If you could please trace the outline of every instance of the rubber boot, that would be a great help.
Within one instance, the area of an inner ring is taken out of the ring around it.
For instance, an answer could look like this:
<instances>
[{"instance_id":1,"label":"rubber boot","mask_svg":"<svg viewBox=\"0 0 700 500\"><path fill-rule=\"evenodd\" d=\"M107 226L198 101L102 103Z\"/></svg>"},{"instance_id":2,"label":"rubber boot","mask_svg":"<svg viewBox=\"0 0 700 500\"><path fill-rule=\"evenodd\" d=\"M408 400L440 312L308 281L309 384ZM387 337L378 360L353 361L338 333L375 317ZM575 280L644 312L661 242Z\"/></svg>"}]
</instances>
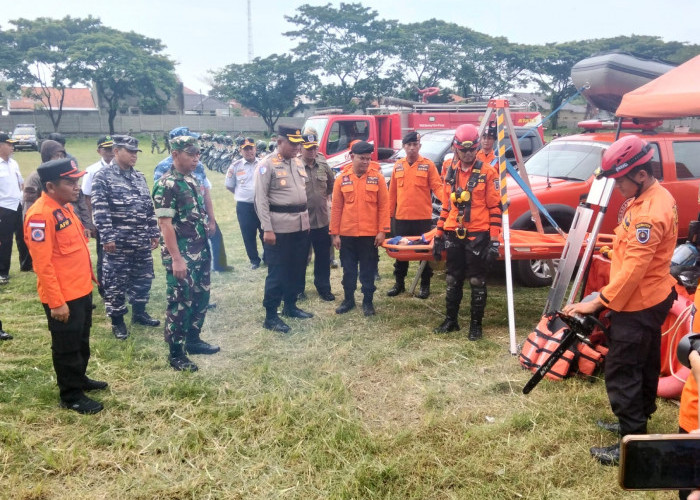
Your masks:
<instances>
[{"instance_id":1,"label":"rubber boot","mask_svg":"<svg viewBox=\"0 0 700 500\"><path fill-rule=\"evenodd\" d=\"M396 296L404 292L405 290L405 283L404 278L398 278L397 276L395 283L392 288L388 291L387 292L387 296L392 297Z\"/></svg>"},{"instance_id":2,"label":"rubber boot","mask_svg":"<svg viewBox=\"0 0 700 500\"><path fill-rule=\"evenodd\" d=\"M471 318L468 339L471 341L475 341L481 339L483 335L482 326L482 321L485 309L487 294L486 287L480 287L472 286L471 293Z\"/></svg>"}]
</instances>

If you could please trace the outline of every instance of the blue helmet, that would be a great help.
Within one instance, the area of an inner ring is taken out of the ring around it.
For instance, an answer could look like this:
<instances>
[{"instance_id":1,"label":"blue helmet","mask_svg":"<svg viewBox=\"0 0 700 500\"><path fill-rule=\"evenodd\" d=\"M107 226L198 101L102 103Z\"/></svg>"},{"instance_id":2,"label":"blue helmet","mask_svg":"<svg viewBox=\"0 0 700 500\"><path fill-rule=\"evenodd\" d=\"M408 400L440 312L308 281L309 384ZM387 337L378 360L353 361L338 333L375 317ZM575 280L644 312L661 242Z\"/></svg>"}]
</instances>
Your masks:
<instances>
[{"instance_id":1,"label":"blue helmet","mask_svg":"<svg viewBox=\"0 0 700 500\"><path fill-rule=\"evenodd\" d=\"M174 129L169 132L169 138L172 139L176 137L183 136L190 136L199 139L201 135L194 132L191 132L189 128L184 126L182 127L178 127Z\"/></svg>"}]
</instances>

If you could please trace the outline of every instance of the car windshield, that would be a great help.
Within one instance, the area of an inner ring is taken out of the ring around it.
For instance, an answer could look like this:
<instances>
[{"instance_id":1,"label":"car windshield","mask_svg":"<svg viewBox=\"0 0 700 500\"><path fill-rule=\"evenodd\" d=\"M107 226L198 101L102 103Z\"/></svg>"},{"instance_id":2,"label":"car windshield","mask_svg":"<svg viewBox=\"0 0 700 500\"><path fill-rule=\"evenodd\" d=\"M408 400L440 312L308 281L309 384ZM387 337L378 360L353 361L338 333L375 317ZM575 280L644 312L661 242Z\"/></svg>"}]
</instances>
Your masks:
<instances>
[{"instance_id":1,"label":"car windshield","mask_svg":"<svg viewBox=\"0 0 700 500\"><path fill-rule=\"evenodd\" d=\"M442 136L438 139L432 140L429 137L425 136L421 139L421 144L420 155L434 162L436 162L440 160L446 149L449 148L452 137L451 135L449 136ZM405 150L401 148L394 157L396 159L400 159L406 156Z\"/></svg>"},{"instance_id":2,"label":"car windshield","mask_svg":"<svg viewBox=\"0 0 700 500\"><path fill-rule=\"evenodd\" d=\"M528 174L562 179L583 181L588 179L600 165L602 156L608 145L604 143L564 141L558 140L547 145L530 158L526 163L526 169Z\"/></svg>"},{"instance_id":3,"label":"car windshield","mask_svg":"<svg viewBox=\"0 0 700 500\"><path fill-rule=\"evenodd\" d=\"M14 129L13 135L34 135L35 133L35 129L30 127L18 127Z\"/></svg>"}]
</instances>

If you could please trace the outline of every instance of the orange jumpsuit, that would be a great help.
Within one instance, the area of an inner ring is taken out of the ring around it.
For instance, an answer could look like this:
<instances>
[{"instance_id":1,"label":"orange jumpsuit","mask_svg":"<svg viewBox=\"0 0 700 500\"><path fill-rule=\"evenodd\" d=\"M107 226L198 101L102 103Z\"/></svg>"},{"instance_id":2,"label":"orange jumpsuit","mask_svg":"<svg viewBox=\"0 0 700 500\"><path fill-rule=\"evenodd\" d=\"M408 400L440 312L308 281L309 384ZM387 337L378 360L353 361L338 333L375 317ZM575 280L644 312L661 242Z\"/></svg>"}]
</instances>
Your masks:
<instances>
[{"instance_id":1,"label":"orange jumpsuit","mask_svg":"<svg viewBox=\"0 0 700 500\"><path fill-rule=\"evenodd\" d=\"M679 418L679 427L684 431L689 432L698 429L698 388L697 383L691 372L688 376L682 392L680 405ZM695 308L691 331L694 332L700 332L700 312L700 293L696 293L694 302Z\"/></svg>"},{"instance_id":2,"label":"orange jumpsuit","mask_svg":"<svg viewBox=\"0 0 700 500\"><path fill-rule=\"evenodd\" d=\"M476 159L477 161L481 161L483 163L494 166L492 164L492 163L495 158L495 150L493 149L487 154L482 150L481 149L477 152Z\"/></svg>"},{"instance_id":3,"label":"orange jumpsuit","mask_svg":"<svg viewBox=\"0 0 700 500\"><path fill-rule=\"evenodd\" d=\"M432 207L431 190L440 200L443 194L442 180L433 162L420 156L411 166L405 158L398 160L394 166L389 187L389 196L390 216L400 220L424 220L432 218Z\"/></svg>"}]
</instances>

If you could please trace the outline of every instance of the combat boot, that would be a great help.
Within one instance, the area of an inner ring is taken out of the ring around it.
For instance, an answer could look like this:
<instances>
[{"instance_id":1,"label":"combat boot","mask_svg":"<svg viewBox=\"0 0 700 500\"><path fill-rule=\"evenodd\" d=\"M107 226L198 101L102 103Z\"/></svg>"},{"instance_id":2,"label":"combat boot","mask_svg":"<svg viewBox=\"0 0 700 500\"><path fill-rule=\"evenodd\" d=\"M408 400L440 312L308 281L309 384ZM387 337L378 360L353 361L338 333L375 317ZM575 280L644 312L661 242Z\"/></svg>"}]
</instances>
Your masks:
<instances>
[{"instance_id":1,"label":"combat boot","mask_svg":"<svg viewBox=\"0 0 700 500\"><path fill-rule=\"evenodd\" d=\"M590 448L590 452L593 458L603 465L608 465L613 466L619 464L620 456L620 446L619 442L615 444L607 447L594 447Z\"/></svg>"},{"instance_id":2,"label":"combat boot","mask_svg":"<svg viewBox=\"0 0 700 500\"><path fill-rule=\"evenodd\" d=\"M363 299L362 307L364 316L368 317L376 314L376 312L373 303L373 295L365 295Z\"/></svg>"},{"instance_id":3,"label":"combat boot","mask_svg":"<svg viewBox=\"0 0 700 500\"><path fill-rule=\"evenodd\" d=\"M344 300L341 303L335 310L336 314L343 314L348 312L356 307L355 298L353 293L346 291Z\"/></svg>"},{"instance_id":4,"label":"combat boot","mask_svg":"<svg viewBox=\"0 0 700 500\"><path fill-rule=\"evenodd\" d=\"M480 339L483 337L483 333L481 320L471 319L468 337L469 341L475 341Z\"/></svg>"},{"instance_id":5,"label":"combat boot","mask_svg":"<svg viewBox=\"0 0 700 500\"><path fill-rule=\"evenodd\" d=\"M458 314L462 296L462 290L461 286L451 286L448 284L446 291L446 316L443 322L439 326L434 329L434 333L439 334L443 334L461 330L458 321Z\"/></svg>"},{"instance_id":6,"label":"combat boot","mask_svg":"<svg viewBox=\"0 0 700 500\"><path fill-rule=\"evenodd\" d=\"M419 291L415 296L417 298L422 299L426 299L429 297L430 293L430 281L421 281L421 283Z\"/></svg>"},{"instance_id":7,"label":"combat boot","mask_svg":"<svg viewBox=\"0 0 700 500\"><path fill-rule=\"evenodd\" d=\"M145 310L145 303L133 303L132 319L132 323L136 323L145 326L156 327L160 325L160 321L156 319L151 317Z\"/></svg>"},{"instance_id":8,"label":"combat boot","mask_svg":"<svg viewBox=\"0 0 700 500\"><path fill-rule=\"evenodd\" d=\"M395 283L391 289L387 291L387 296L392 297L398 296L400 294L404 292L405 292L405 283L403 278L396 278L396 279Z\"/></svg>"},{"instance_id":9,"label":"combat boot","mask_svg":"<svg viewBox=\"0 0 700 500\"><path fill-rule=\"evenodd\" d=\"M210 344L204 341L200 338L199 334L188 334L186 339L185 346L184 350L189 354L200 354L209 355L214 354L220 351L220 346Z\"/></svg>"},{"instance_id":10,"label":"combat boot","mask_svg":"<svg viewBox=\"0 0 700 500\"><path fill-rule=\"evenodd\" d=\"M486 287L480 286L471 286L471 318L468 339L472 341L480 340L483 336L482 321L484 314L487 296L487 292Z\"/></svg>"},{"instance_id":11,"label":"combat boot","mask_svg":"<svg viewBox=\"0 0 700 500\"><path fill-rule=\"evenodd\" d=\"M123 316L111 316L112 328L112 332L116 339L121 340L126 340L129 334L125 322L124 324Z\"/></svg>"},{"instance_id":12,"label":"combat boot","mask_svg":"<svg viewBox=\"0 0 700 500\"><path fill-rule=\"evenodd\" d=\"M446 317L444 321L440 325L434 329L434 333L439 334L443 334L451 332L460 330L460 326L456 318Z\"/></svg>"},{"instance_id":13,"label":"combat boot","mask_svg":"<svg viewBox=\"0 0 700 500\"><path fill-rule=\"evenodd\" d=\"M184 351L183 344L179 343L170 344L170 349L169 362L171 367L177 371L188 371L193 372L198 370L197 365L190 360L186 355Z\"/></svg>"}]
</instances>

